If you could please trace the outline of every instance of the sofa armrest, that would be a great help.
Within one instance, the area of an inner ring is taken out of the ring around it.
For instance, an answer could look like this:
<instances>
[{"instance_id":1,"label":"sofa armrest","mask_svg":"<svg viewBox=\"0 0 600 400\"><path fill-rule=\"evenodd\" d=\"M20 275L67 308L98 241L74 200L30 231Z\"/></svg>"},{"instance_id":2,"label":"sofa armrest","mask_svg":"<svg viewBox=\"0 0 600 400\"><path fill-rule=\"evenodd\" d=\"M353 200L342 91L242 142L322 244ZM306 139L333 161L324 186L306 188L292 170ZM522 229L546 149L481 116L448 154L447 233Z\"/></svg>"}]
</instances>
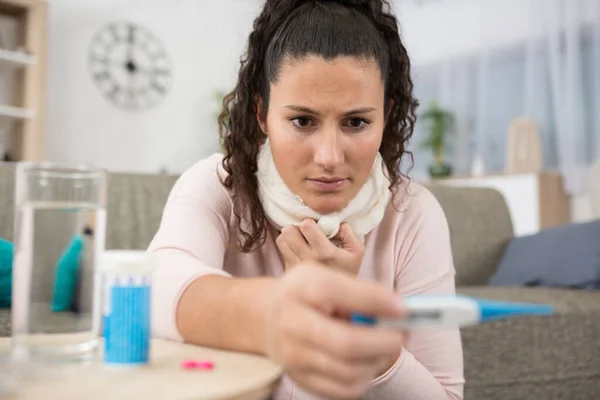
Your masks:
<instances>
[{"instance_id":1,"label":"sofa armrest","mask_svg":"<svg viewBox=\"0 0 600 400\"><path fill-rule=\"evenodd\" d=\"M465 188L451 187L439 184L432 184L428 187L440 203L446 215L449 226L455 267L457 272L456 279L457 285L477 285L486 284L495 272L508 243L514 236L513 227L508 207L502 194L495 189L487 188Z\"/></svg>"}]
</instances>

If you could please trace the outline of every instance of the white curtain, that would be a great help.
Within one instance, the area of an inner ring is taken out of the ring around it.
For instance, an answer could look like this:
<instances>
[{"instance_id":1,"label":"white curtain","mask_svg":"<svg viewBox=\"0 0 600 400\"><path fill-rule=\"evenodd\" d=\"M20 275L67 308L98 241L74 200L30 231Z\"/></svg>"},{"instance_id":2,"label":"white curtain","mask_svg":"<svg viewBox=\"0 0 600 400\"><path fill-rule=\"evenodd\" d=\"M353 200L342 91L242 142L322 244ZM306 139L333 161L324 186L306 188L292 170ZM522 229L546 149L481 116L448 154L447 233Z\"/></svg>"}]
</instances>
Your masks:
<instances>
[{"instance_id":1,"label":"white curtain","mask_svg":"<svg viewBox=\"0 0 600 400\"><path fill-rule=\"evenodd\" d=\"M477 5L482 31L480 48L469 54L460 54L429 65L420 65L415 68L415 90L423 106L434 98L454 114L457 123L449 158L458 174L470 174L474 159L479 156L484 160L486 172L498 172L505 169L505 147L507 130L512 119L524 115L533 118L540 128L545 169L559 171L563 174L566 191L573 196L590 190L589 170L592 164L600 158L600 0L527 0L525 37L499 46L487 37L486 25L490 20L504 18L501 13L494 14L491 10L505 0L477 0L488 4L465 1L449 2L447 6L466 7ZM443 21L439 39L442 43L453 22ZM429 160L425 149L416 155L417 168L427 167L419 158ZM512 21L507 18L503 23L509 37ZM417 125L416 137L423 127Z\"/></svg>"},{"instance_id":2,"label":"white curtain","mask_svg":"<svg viewBox=\"0 0 600 400\"><path fill-rule=\"evenodd\" d=\"M547 52L553 107L553 116L556 133L557 162L564 178L567 192L571 194L578 194L584 191L587 180L587 175L585 114L583 96L583 76L581 57L581 46L584 26L582 16L582 0L552 0L540 10L545 11L545 15L543 39L547 40ZM533 3L538 3L534 0L529 0Z\"/></svg>"},{"instance_id":3,"label":"white curtain","mask_svg":"<svg viewBox=\"0 0 600 400\"><path fill-rule=\"evenodd\" d=\"M600 0L596 0L592 2L592 6L590 11L593 19L593 67L596 72L593 76L593 109L592 113L595 114L594 126L595 144L595 160L600 164Z\"/></svg>"}]
</instances>

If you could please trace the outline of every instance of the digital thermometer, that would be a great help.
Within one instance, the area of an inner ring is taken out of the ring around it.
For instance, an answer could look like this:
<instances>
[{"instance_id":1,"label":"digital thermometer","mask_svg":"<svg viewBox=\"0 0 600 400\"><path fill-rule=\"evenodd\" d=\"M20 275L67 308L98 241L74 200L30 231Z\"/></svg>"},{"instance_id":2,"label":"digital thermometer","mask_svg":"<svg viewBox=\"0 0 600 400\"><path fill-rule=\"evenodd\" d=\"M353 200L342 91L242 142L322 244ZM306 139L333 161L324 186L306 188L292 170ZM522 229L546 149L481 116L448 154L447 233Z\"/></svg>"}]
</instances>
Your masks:
<instances>
[{"instance_id":1,"label":"digital thermometer","mask_svg":"<svg viewBox=\"0 0 600 400\"><path fill-rule=\"evenodd\" d=\"M554 313L554 309L551 305L493 301L457 295L415 295L407 297L403 300L403 306L406 310L405 316L399 319L378 319L358 314L353 315L351 320L354 324L388 326L404 330L421 327L441 327L454 328L478 324L500 319L530 315L550 315Z\"/></svg>"}]
</instances>

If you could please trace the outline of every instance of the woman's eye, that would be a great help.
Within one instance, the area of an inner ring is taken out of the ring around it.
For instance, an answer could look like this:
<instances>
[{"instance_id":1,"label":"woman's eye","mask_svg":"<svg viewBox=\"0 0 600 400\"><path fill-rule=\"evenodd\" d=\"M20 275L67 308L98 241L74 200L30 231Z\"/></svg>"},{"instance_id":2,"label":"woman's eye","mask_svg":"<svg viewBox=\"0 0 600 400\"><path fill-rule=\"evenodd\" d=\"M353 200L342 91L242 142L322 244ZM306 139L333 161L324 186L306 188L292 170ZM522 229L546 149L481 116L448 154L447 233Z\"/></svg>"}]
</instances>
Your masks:
<instances>
[{"instance_id":1,"label":"woman's eye","mask_svg":"<svg viewBox=\"0 0 600 400\"><path fill-rule=\"evenodd\" d=\"M303 117L299 117L297 118L293 118L292 121L296 127L301 128L306 128L310 126L311 122L312 121L308 118Z\"/></svg>"},{"instance_id":2,"label":"woman's eye","mask_svg":"<svg viewBox=\"0 0 600 400\"><path fill-rule=\"evenodd\" d=\"M364 119L362 118L351 118L349 121L349 126L354 129L358 129L362 128L369 123Z\"/></svg>"}]
</instances>

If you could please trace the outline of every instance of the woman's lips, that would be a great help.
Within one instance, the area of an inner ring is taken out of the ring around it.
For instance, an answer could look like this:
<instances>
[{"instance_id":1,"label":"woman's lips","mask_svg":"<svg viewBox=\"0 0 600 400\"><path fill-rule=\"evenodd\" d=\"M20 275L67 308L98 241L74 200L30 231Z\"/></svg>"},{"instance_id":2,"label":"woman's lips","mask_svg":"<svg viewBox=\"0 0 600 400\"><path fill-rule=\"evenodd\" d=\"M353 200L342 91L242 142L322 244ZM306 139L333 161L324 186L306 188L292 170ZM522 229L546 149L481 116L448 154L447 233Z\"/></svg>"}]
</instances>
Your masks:
<instances>
[{"instance_id":1,"label":"woman's lips","mask_svg":"<svg viewBox=\"0 0 600 400\"><path fill-rule=\"evenodd\" d=\"M335 191L340 189L347 183L348 179L346 178L340 178L338 179L308 179L308 182L317 188L321 190L328 191Z\"/></svg>"}]
</instances>

